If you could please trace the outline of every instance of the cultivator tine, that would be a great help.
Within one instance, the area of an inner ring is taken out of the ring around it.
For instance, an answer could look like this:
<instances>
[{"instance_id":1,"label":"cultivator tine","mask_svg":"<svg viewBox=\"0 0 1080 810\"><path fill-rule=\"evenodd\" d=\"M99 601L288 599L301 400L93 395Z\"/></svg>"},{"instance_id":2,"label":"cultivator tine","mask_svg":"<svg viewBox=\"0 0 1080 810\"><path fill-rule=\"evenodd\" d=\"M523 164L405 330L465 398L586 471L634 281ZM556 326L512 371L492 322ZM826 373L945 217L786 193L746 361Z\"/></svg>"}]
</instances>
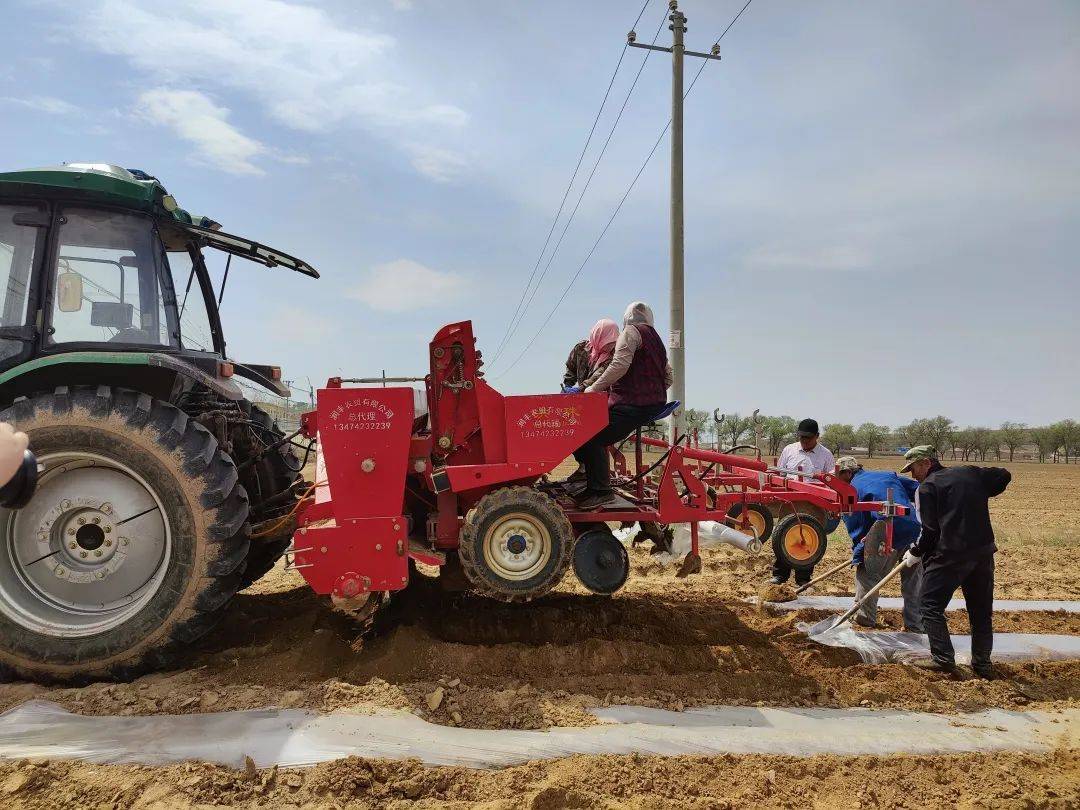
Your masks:
<instances>
[{"instance_id":1,"label":"cultivator tine","mask_svg":"<svg viewBox=\"0 0 1080 810\"><path fill-rule=\"evenodd\" d=\"M285 560L284 570L289 571L295 571L300 569L313 567L313 564L296 564L294 560L294 555L300 553L313 551L315 547L296 548L294 542L282 553Z\"/></svg>"}]
</instances>

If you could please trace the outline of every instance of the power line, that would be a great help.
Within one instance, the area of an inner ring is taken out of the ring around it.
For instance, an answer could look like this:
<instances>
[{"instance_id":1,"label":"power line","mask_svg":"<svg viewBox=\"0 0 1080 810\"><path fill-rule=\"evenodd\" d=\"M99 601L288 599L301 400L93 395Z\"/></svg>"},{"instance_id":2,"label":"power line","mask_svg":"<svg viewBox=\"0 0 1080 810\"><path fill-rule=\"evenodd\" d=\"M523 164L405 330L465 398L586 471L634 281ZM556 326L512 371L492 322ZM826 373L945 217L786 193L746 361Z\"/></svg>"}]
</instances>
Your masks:
<instances>
[{"instance_id":1,"label":"power line","mask_svg":"<svg viewBox=\"0 0 1080 810\"><path fill-rule=\"evenodd\" d=\"M629 46L625 43L617 63L572 174L537 260L501 341L492 360L492 364L498 360L510 338L512 328L525 300L561 215L594 134L601 115L604 109L617 75ZM633 28L637 26L650 0L645 0L634 23Z\"/></svg>"},{"instance_id":2,"label":"power line","mask_svg":"<svg viewBox=\"0 0 1080 810\"><path fill-rule=\"evenodd\" d=\"M672 122L670 117L608 220L577 270L544 320L523 349L505 370L493 379L497 380L506 375L525 355L551 320L589 261L621 209L626 200L669 130ZM747 9L754 0L748 0L714 42L714 46L719 45L720 42ZM708 62L703 60L683 95L684 99L689 95Z\"/></svg>"},{"instance_id":3,"label":"power line","mask_svg":"<svg viewBox=\"0 0 1080 810\"><path fill-rule=\"evenodd\" d=\"M559 237L522 310L516 324L512 324L512 328L507 338L507 345L523 321L525 316L540 287L541 283L551 266L569 228L579 209L585 195L626 109L631 96L641 76L650 54L647 51L623 100L619 111L608 133L604 143L580 192L574 207L564 225ZM666 8L652 39L654 45L662 29L668 13Z\"/></svg>"}]
</instances>

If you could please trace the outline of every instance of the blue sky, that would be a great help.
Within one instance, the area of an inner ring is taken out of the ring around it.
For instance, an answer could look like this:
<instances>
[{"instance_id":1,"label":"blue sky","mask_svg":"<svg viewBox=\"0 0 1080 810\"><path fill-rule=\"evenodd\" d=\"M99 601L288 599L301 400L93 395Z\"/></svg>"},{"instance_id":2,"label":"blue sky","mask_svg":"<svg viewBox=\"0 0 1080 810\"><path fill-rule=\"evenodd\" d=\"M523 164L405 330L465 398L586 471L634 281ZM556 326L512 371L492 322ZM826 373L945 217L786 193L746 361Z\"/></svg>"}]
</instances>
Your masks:
<instances>
[{"instance_id":1,"label":"blue sky","mask_svg":"<svg viewBox=\"0 0 1080 810\"><path fill-rule=\"evenodd\" d=\"M965 425L1080 417L1080 278L1080 6L1073 2L754 2L722 42L723 62L709 64L686 104L687 396L692 406L894 424L942 412ZM110 162L151 171L188 209L214 217L226 228L306 258L324 274L319 281L251 265L233 269L223 307L231 356L254 362L281 362L290 378L424 373L425 344L441 324L471 317L487 358L493 357L528 278L640 2L474 2L470 0L229 0L5 1L5 62L0 68L0 169L73 161ZM520 327L489 374L505 392L539 392L556 387L567 350L599 316L617 317L634 298L651 302L667 334L668 146L666 139L561 307L519 362L511 367L579 266L669 116L670 67L660 54L651 56L601 165ZM685 0L689 47L706 50L743 2ZM601 143L645 52L628 52L597 131ZM651 39L667 3L653 0L638 26L639 40ZM594 141L569 204L597 155Z\"/></svg>"}]
</instances>

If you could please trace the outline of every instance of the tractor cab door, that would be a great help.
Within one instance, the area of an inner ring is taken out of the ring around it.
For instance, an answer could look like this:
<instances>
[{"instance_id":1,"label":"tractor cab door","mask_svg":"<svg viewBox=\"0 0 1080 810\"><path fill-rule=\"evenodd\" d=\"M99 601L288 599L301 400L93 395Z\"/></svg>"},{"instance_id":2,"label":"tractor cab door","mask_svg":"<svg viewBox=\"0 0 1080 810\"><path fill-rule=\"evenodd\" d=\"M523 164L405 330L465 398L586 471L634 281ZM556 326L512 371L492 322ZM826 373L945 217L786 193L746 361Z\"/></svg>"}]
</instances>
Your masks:
<instances>
[{"instance_id":1,"label":"tractor cab door","mask_svg":"<svg viewBox=\"0 0 1080 810\"><path fill-rule=\"evenodd\" d=\"M176 314L176 300L164 250L152 219L141 215L111 210L69 207L61 209L56 219L43 351L72 349L93 344L98 349L105 343L110 350L134 349L151 350L179 348L179 331Z\"/></svg>"},{"instance_id":2,"label":"tractor cab door","mask_svg":"<svg viewBox=\"0 0 1080 810\"><path fill-rule=\"evenodd\" d=\"M44 249L48 213L44 207L36 204L0 204L0 371L25 360L32 352L36 332L34 324L36 309L35 302L37 293L34 272L35 262Z\"/></svg>"}]
</instances>

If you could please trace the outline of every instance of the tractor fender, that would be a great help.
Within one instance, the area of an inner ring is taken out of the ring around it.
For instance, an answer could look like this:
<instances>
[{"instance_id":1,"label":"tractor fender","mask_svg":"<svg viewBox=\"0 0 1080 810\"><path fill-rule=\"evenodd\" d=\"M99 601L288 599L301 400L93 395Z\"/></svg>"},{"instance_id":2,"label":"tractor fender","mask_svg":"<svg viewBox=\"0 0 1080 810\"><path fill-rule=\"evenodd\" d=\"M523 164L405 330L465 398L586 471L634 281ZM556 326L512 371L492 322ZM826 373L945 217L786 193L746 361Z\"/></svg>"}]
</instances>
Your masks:
<instances>
[{"instance_id":1,"label":"tractor fender","mask_svg":"<svg viewBox=\"0 0 1080 810\"><path fill-rule=\"evenodd\" d=\"M207 373L184 359L162 353L87 351L77 351L39 357L16 366L0 374L0 407L9 404L17 397L53 389L59 385L94 384L117 385L142 391L163 400L168 400L177 377L183 377L206 387L225 399L236 401L243 399L243 392L236 383Z\"/></svg>"}]
</instances>

